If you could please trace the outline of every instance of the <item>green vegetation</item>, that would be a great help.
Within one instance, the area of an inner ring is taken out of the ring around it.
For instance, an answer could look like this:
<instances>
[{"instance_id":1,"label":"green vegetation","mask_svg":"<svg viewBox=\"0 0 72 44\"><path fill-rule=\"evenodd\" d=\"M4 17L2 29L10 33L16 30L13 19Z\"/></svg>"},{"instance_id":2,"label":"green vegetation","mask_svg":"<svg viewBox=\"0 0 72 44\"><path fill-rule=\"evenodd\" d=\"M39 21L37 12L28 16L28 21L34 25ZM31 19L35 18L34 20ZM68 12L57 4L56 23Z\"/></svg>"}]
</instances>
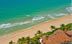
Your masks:
<instances>
[{"instance_id":1,"label":"green vegetation","mask_svg":"<svg viewBox=\"0 0 72 44\"><path fill-rule=\"evenodd\" d=\"M9 44L14 44L14 42L12 41L10 41Z\"/></svg>"},{"instance_id":2,"label":"green vegetation","mask_svg":"<svg viewBox=\"0 0 72 44\"><path fill-rule=\"evenodd\" d=\"M70 23L66 25L64 24L61 25L60 29L64 31L67 31L70 30L68 31L72 30L72 23Z\"/></svg>"},{"instance_id":3,"label":"green vegetation","mask_svg":"<svg viewBox=\"0 0 72 44\"><path fill-rule=\"evenodd\" d=\"M56 26L51 26L52 31L50 32L43 33L39 30L35 35L33 38L27 37L26 38L24 37L18 39L17 43L15 43L12 41L9 42L9 44L40 44L39 40L40 38L41 37L45 35L48 36L52 34L57 30L59 29L64 31L68 31L72 30L72 23L70 23L66 25L64 24L63 24L58 28L54 27Z\"/></svg>"}]
</instances>

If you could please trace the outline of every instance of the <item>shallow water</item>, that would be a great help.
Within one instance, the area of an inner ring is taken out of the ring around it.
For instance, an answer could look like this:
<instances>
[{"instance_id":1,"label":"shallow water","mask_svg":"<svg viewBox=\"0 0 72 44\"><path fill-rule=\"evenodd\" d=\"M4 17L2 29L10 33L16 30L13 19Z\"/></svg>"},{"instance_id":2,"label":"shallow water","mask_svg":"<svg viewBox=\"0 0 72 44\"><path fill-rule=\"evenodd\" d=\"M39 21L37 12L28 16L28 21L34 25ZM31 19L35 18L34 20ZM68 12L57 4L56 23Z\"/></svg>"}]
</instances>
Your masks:
<instances>
[{"instance_id":1,"label":"shallow water","mask_svg":"<svg viewBox=\"0 0 72 44\"><path fill-rule=\"evenodd\" d=\"M0 35L2 35L9 32L15 31L21 29L27 28L34 25L38 24L38 23L53 19L55 19L66 15L67 13L68 15L68 11L65 9L71 5L71 0L0 0Z\"/></svg>"}]
</instances>

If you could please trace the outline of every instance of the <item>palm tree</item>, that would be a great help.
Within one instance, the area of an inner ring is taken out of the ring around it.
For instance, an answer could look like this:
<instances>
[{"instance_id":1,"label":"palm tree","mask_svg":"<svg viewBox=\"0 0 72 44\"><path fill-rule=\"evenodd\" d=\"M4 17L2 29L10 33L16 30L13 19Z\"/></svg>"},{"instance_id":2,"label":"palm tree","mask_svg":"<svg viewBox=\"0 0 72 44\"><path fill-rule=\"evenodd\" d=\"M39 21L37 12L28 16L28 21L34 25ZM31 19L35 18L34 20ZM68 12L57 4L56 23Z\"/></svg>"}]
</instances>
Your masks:
<instances>
[{"instance_id":1,"label":"palm tree","mask_svg":"<svg viewBox=\"0 0 72 44\"><path fill-rule=\"evenodd\" d=\"M22 44L22 39L20 37L17 42L17 44Z\"/></svg>"},{"instance_id":2,"label":"palm tree","mask_svg":"<svg viewBox=\"0 0 72 44\"><path fill-rule=\"evenodd\" d=\"M13 44L15 42L11 41L10 40L9 44Z\"/></svg>"},{"instance_id":3,"label":"palm tree","mask_svg":"<svg viewBox=\"0 0 72 44\"><path fill-rule=\"evenodd\" d=\"M27 43L28 44L30 44L30 37L26 37Z\"/></svg>"},{"instance_id":4,"label":"palm tree","mask_svg":"<svg viewBox=\"0 0 72 44\"><path fill-rule=\"evenodd\" d=\"M24 37L20 38L23 40L21 41L25 41L25 38Z\"/></svg>"},{"instance_id":5,"label":"palm tree","mask_svg":"<svg viewBox=\"0 0 72 44\"><path fill-rule=\"evenodd\" d=\"M66 30L65 24L61 24L61 25L60 29L64 31Z\"/></svg>"},{"instance_id":6,"label":"palm tree","mask_svg":"<svg viewBox=\"0 0 72 44\"><path fill-rule=\"evenodd\" d=\"M56 29L56 27L55 26L51 26L51 29Z\"/></svg>"},{"instance_id":7,"label":"palm tree","mask_svg":"<svg viewBox=\"0 0 72 44\"><path fill-rule=\"evenodd\" d=\"M43 33L39 30L38 32L37 30L36 36L37 34L41 34Z\"/></svg>"},{"instance_id":8,"label":"palm tree","mask_svg":"<svg viewBox=\"0 0 72 44\"><path fill-rule=\"evenodd\" d=\"M66 25L66 29L68 30L72 30L72 23L70 23Z\"/></svg>"}]
</instances>

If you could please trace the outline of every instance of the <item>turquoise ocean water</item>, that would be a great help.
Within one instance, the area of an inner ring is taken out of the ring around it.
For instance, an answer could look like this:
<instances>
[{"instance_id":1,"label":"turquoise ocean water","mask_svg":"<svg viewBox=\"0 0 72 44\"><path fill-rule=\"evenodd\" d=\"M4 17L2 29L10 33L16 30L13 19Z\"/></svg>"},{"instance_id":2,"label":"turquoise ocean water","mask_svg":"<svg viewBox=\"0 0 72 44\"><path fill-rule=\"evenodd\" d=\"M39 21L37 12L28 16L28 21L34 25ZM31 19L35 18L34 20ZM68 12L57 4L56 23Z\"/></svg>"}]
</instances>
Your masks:
<instances>
[{"instance_id":1,"label":"turquoise ocean water","mask_svg":"<svg viewBox=\"0 0 72 44\"><path fill-rule=\"evenodd\" d=\"M4 35L6 33L12 32L18 30L30 27L31 26L32 26L41 22L45 22L44 21L53 19L61 17L65 15L66 14L68 14L68 11L66 9L68 6L69 8L71 4L71 0L0 0L0 35Z\"/></svg>"}]
</instances>

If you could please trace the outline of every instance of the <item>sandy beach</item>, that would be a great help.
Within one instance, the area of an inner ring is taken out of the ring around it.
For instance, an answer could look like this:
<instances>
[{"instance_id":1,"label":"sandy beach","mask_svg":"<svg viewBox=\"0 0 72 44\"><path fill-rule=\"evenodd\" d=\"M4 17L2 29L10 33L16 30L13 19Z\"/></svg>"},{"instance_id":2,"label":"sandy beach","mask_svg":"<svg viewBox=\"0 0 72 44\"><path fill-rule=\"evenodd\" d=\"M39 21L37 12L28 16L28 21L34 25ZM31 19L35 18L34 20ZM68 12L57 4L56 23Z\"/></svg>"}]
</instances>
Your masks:
<instances>
[{"instance_id":1,"label":"sandy beach","mask_svg":"<svg viewBox=\"0 0 72 44\"><path fill-rule=\"evenodd\" d=\"M43 31L41 32L46 32L51 31L50 26L53 25L57 27L58 27L62 24L65 24L72 23L72 15L69 15L56 19L44 22L36 25L29 28L17 31L6 35L0 37L0 44L8 44L9 41L13 40L15 43L18 39L18 38L30 36L31 37L33 37L38 30Z\"/></svg>"}]
</instances>

